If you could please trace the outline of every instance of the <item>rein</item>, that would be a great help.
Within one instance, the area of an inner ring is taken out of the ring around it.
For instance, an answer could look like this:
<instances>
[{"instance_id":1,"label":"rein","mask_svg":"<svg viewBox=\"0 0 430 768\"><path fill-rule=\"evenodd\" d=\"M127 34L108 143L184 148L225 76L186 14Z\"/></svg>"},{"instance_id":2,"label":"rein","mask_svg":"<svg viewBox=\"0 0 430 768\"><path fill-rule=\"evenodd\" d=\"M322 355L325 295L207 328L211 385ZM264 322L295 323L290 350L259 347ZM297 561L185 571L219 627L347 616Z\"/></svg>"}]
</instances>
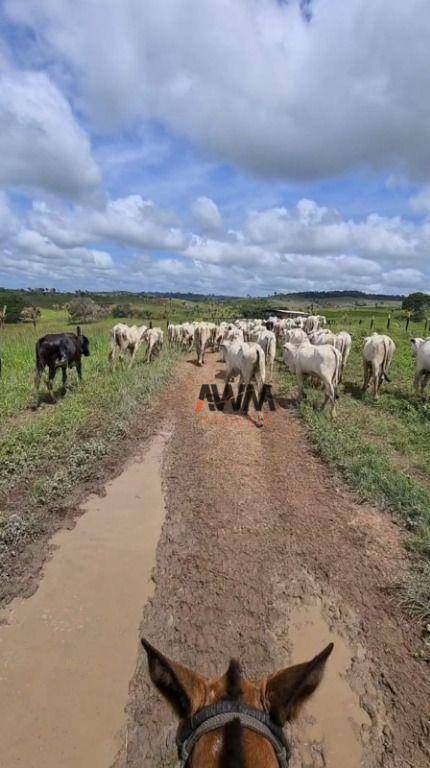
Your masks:
<instances>
[{"instance_id":1,"label":"rein","mask_svg":"<svg viewBox=\"0 0 430 768\"><path fill-rule=\"evenodd\" d=\"M197 741L205 734L223 727L234 720L239 720L242 726L251 730L260 735L270 742L275 752L280 768L288 768L289 750L282 728L274 723L267 712L242 705L242 703L225 700L203 708L179 725L176 739L179 761L179 768L185 768Z\"/></svg>"}]
</instances>

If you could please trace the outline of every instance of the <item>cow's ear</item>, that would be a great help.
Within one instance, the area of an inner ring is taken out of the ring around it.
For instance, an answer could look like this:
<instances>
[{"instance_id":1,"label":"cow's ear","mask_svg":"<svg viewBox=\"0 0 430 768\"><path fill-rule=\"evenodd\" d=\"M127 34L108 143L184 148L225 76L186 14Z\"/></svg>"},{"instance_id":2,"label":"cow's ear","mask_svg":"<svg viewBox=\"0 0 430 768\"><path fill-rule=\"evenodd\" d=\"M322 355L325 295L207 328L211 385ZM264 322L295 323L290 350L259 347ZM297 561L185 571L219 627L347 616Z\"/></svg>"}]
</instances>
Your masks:
<instances>
[{"instance_id":1,"label":"cow's ear","mask_svg":"<svg viewBox=\"0 0 430 768\"><path fill-rule=\"evenodd\" d=\"M76 333L76 334L79 338L81 335L81 330L80 326L77 326Z\"/></svg>"},{"instance_id":2,"label":"cow's ear","mask_svg":"<svg viewBox=\"0 0 430 768\"><path fill-rule=\"evenodd\" d=\"M323 675L325 664L333 649L333 643L330 643L324 650L310 661L286 668L266 679L263 684L264 689L264 697L271 716L274 721L282 726L297 713L300 706L313 692L321 681Z\"/></svg>"},{"instance_id":3,"label":"cow's ear","mask_svg":"<svg viewBox=\"0 0 430 768\"><path fill-rule=\"evenodd\" d=\"M170 660L150 644L146 639L142 638L141 642L147 653L150 677L154 684L171 706L179 718L187 718L205 704L206 692L206 680L187 668Z\"/></svg>"}]
</instances>

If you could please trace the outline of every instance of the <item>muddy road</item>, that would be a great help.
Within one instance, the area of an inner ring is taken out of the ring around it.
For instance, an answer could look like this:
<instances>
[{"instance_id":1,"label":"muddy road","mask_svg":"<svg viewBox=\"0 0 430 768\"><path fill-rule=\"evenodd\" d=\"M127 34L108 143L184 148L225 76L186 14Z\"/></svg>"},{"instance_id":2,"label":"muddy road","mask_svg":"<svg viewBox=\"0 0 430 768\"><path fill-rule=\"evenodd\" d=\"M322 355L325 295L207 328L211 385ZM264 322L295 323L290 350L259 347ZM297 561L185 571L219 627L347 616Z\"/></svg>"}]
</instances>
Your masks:
<instances>
[{"instance_id":1,"label":"muddy road","mask_svg":"<svg viewBox=\"0 0 430 768\"><path fill-rule=\"evenodd\" d=\"M0 764L9 766L87 768L167 768L175 764L174 719L148 681L145 660L138 647L139 633L176 660L209 675L223 673L232 655L241 659L246 675L257 677L316 654L330 639L336 644L323 684L289 731L293 747L292 768L423 768L430 763L429 717L430 687L428 668L414 656L420 644L419 628L406 621L395 600L395 588L408 568L400 530L382 513L369 505L359 505L313 453L293 408L281 399L274 413L265 413L264 429L258 429L252 419L195 408L201 384L215 382L222 388L223 365L210 353L202 370L189 361L180 364L176 381L160 397L149 416L153 433L142 451L106 489L105 498L92 497L74 529L59 534L36 593L26 600L16 600L4 614L0 634L1 671L0 700L5 737L0 740Z\"/></svg>"}]
</instances>

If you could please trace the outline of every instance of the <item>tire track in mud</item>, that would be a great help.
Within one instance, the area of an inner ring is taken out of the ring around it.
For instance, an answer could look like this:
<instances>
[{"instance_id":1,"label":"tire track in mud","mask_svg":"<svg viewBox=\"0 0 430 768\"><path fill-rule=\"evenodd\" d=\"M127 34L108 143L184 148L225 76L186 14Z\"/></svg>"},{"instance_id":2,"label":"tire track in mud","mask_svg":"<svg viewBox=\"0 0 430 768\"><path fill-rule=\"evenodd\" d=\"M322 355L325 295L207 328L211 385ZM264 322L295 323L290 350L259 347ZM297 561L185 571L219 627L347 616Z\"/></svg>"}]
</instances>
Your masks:
<instances>
[{"instance_id":1,"label":"tire track in mud","mask_svg":"<svg viewBox=\"0 0 430 768\"><path fill-rule=\"evenodd\" d=\"M154 596L144 609L141 633L168 655L206 675L223 674L231 656L240 657L246 675L256 678L319 651L330 636L337 644L329 677L296 723L289 727L293 748L292 768L347 768L382 766L389 768L423 768L429 763L428 716L430 689L426 668L412 657L419 640L417 629L407 623L392 597L392 590L407 568L401 533L389 518L369 505L359 505L311 451L301 424L292 411L282 407L265 417L265 428L259 431L251 420L227 414L196 413L194 407L201 384L215 381L223 367L211 353L203 369L184 362L178 384L163 395L161 411L172 432L164 460L166 518L157 552ZM116 768L166 767L175 765L173 716L149 683L145 658L141 653L130 689L126 740L115 764ZM328 709L334 713L331 721L323 718Z\"/></svg>"}]
</instances>

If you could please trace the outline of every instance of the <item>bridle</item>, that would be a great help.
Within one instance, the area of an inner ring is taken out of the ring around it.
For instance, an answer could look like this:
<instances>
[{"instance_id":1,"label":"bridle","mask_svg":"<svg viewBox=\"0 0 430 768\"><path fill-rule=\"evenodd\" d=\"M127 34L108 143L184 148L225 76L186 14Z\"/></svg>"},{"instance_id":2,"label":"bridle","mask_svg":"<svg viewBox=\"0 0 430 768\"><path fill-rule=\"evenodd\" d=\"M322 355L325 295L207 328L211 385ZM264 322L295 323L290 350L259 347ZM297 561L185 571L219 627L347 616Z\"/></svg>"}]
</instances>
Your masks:
<instances>
[{"instance_id":1,"label":"bridle","mask_svg":"<svg viewBox=\"0 0 430 768\"><path fill-rule=\"evenodd\" d=\"M179 761L179 768L186 768L189 759L196 743L203 735L223 727L234 720L239 720L242 726L260 735L270 742L275 752L278 762L279 768L288 768L290 753L282 728L275 724L267 712L246 706L236 701L224 700L198 710L194 715L179 724L176 739Z\"/></svg>"}]
</instances>

